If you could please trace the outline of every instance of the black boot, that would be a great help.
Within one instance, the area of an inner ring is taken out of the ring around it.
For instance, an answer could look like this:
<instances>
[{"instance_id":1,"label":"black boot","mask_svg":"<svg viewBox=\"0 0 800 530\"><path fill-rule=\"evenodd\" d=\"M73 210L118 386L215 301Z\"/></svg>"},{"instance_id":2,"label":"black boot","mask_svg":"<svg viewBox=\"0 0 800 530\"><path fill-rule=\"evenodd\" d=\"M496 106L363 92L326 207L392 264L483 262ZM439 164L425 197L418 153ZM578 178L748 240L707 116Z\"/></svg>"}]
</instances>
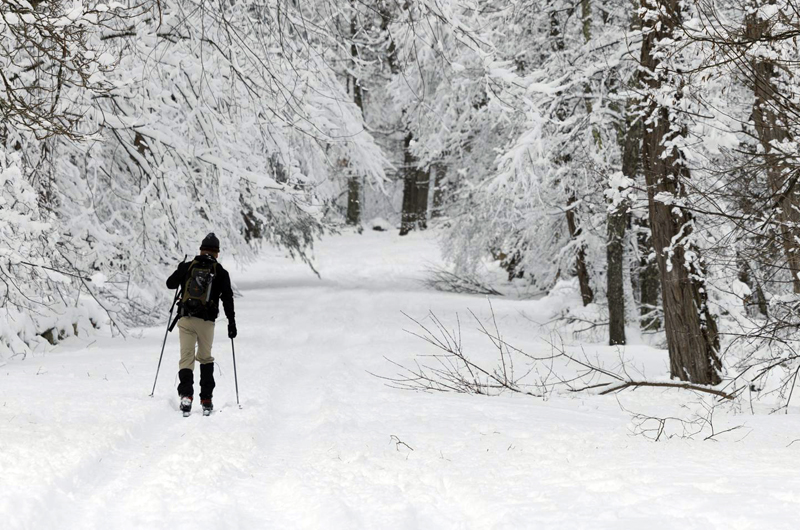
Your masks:
<instances>
[{"instance_id":1,"label":"black boot","mask_svg":"<svg viewBox=\"0 0 800 530\"><path fill-rule=\"evenodd\" d=\"M213 373L214 371L214 365L212 361L211 363L201 364L200 367L200 397L203 402L208 401L210 404L212 397L213 391L215 387L215 382Z\"/></svg>"},{"instance_id":2,"label":"black boot","mask_svg":"<svg viewBox=\"0 0 800 530\"><path fill-rule=\"evenodd\" d=\"M183 413L183 417L187 417L191 414L191 410L193 398L190 396L183 396L180 400L180 409Z\"/></svg>"},{"instance_id":3,"label":"black boot","mask_svg":"<svg viewBox=\"0 0 800 530\"><path fill-rule=\"evenodd\" d=\"M179 384L177 390L180 397L193 397L193 371L190 369L181 369L179 372Z\"/></svg>"}]
</instances>

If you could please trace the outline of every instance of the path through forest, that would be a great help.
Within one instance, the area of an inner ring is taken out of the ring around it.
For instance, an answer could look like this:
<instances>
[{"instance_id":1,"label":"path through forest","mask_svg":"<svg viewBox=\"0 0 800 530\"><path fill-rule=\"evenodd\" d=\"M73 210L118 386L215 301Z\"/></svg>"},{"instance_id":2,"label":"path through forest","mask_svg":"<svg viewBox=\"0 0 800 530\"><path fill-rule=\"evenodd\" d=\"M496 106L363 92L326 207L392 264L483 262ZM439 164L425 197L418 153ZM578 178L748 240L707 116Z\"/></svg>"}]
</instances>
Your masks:
<instances>
[{"instance_id":1,"label":"path through forest","mask_svg":"<svg viewBox=\"0 0 800 530\"><path fill-rule=\"evenodd\" d=\"M72 339L48 352L10 361L0 368L0 526L5 529L187 529L362 529L685 528L786 528L800 510L800 445L800 416L725 416L722 424L743 424L737 435L714 441L672 439L658 444L630 434L630 415L620 409L650 410L686 400L671 391L640 391L619 397L554 396L547 400L509 396L494 397L417 393L392 389L368 372L393 376L396 371L383 357L404 363L431 350L404 330L412 325L400 312L422 319L430 309L451 324L470 307L483 319L489 315L485 298L428 291L420 282L426 267L440 262L433 237L370 233L330 238L319 245L316 262L322 277L274 252L244 272L231 273L243 296L236 301L240 336L236 341L242 409L235 407L230 342L218 337L214 352L218 363L215 415L204 419L197 408L187 420L178 414L176 393L177 335L171 335L155 398L149 398L163 328L137 330L125 341L103 337ZM547 320L554 300L497 300L492 301L500 326L507 338L534 353L550 351L532 320ZM656 377L666 372L666 353L638 345L627 352ZM477 351L488 345L466 324L464 342ZM586 344L590 355L618 356L615 348Z\"/></svg>"}]
</instances>

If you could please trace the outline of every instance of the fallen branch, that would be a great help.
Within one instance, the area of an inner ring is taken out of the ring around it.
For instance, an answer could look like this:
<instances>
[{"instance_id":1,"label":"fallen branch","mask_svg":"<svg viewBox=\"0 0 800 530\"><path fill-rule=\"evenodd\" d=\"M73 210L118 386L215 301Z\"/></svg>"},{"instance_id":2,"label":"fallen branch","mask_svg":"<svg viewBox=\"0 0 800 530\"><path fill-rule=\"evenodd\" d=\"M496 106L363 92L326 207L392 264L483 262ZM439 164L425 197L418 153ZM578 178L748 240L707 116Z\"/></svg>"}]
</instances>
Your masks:
<instances>
[{"instance_id":1,"label":"fallen branch","mask_svg":"<svg viewBox=\"0 0 800 530\"><path fill-rule=\"evenodd\" d=\"M403 315L416 325L418 329L405 331L439 350L437 354L418 356L411 367L386 359L400 370L395 377L370 374L384 380L391 387L409 390L447 392L486 395L496 395L507 391L542 399L559 390L575 393L597 390L600 395L613 394L629 388L645 387L682 389L710 394L726 400L734 400L737 394L685 382L647 382L645 374L629 375L622 357L618 368L605 368L600 359L592 360L582 349L582 355L568 352L564 346L548 340L551 351L550 355L535 356L509 344L501 334L491 302L489 302L491 328L487 328L479 317L470 310L470 315L477 325L477 331L487 338L497 352L496 365L482 363L466 353L462 341L460 318L456 317L457 327L451 330L431 311L427 318L433 323L429 326L403 312ZM562 363L564 369L577 366L576 373L562 374L555 362Z\"/></svg>"},{"instance_id":2,"label":"fallen branch","mask_svg":"<svg viewBox=\"0 0 800 530\"><path fill-rule=\"evenodd\" d=\"M400 445L404 446L410 450L413 451L415 450L409 445L401 440L398 436L394 435L390 435L390 441L396 444L396 451L400 451Z\"/></svg>"},{"instance_id":3,"label":"fallen branch","mask_svg":"<svg viewBox=\"0 0 800 530\"><path fill-rule=\"evenodd\" d=\"M646 381L627 381L600 392L600 395L606 395L612 393L618 392L627 388L636 387L656 387L675 388L703 392L715 395L729 400L733 400L735 396L722 391L687 383L648 382Z\"/></svg>"},{"instance_id":4,"label":"fallen branch","mask_svg":"<svg viewBox=\"0 0 800 530\"><path fill-rule=\"evenodd\" d=\"M441 268L432 267L427 270L428 277L422 283L429 288L440 291L467 294L475 294L497 296L503 296L503 294L483 282L476 276L465 274L460 275Z\"/></svg>"}]
</instances>

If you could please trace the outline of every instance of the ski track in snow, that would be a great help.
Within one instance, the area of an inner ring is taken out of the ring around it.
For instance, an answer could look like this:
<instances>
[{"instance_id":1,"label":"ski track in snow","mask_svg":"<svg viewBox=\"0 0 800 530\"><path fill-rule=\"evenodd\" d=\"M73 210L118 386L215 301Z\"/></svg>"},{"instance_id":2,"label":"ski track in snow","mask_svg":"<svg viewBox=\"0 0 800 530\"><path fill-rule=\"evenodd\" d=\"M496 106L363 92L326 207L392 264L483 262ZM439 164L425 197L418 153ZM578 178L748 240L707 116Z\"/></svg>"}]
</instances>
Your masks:
<instances>
[{"instance_id":1,"label":"ski track in snow","mask_svg":"<svg viewBox=\"0 0 800 530\"><path fill-rule=\"evenodd\" d=\"M70 340L47 353L12 361L0 369L0 529L27 529L513 529L566 528L731 529L792 528L800 507L799 443L788 445L800 435L800 415L724 417L730 425L746 424L749 433L712 442L675 439L657 443L629 435L630 417L613 396L556 396L546 401L510 395L492 398L446 394L421 394L389 388L366 371L392 376L395 372L383 356L402 363L430 350L403 330L414 328L400 311L421 319L431 309L450 325L470 307L482 318L489 314L483 298L426 291L419 282L427 265L439 262L435 242L429 235L368 234L335 237L320 243L316 263L324 279L277 253L232 276L243 296L236 301L240 336L236 342L242 410L236 407L230 349L223 320L217 328L215 414L204 419L197 404L190 418L181 418L174 389L178 354L176 333L170 336L155 398L148 398L164 328L141 330L141 338ZM546 320L550 310L539 301L493 300L503 336L534 353L549 352L529 318ZM642 390L619 396L627 409L648 409L686 399L674 392ZM662 370L666 354L641 345L627 352L651 372ZM476 351L487 348L464 318L465 343ZM587 350L614 358L616 349L588 344Z\"/></svg>"}]
</instances>

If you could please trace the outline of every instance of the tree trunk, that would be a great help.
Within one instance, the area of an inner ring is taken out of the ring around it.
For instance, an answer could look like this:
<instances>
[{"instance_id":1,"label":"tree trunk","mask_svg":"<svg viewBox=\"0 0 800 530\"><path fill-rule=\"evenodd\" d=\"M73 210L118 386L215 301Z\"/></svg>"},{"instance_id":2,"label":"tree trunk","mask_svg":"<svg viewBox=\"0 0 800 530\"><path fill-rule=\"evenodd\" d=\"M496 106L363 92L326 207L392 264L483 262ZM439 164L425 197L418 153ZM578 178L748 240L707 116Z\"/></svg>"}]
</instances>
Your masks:
<instances>
[{"instance_id":1,"label":"tree trunk","mask_svg":"<svg viewBox=\"0 0 800 530\"><path fill-rule=\"evenodd\" d=\"M773 146L773 142L780 142L790 139L787 124L787 117L782 113L776 101L777 89L774 82L775 66L766 54L760 54L750 62L755 100L752 115L757 136L764 152L764 166L769 187L772 194L772 202L777 211L776 217L780 223L779 234L791 276L794 293L800 293L800 200L797 189L797 179L791 179L791 170L782 163L783 154ZM770 23L759 18L755 12L746 16L746 37L754 42L760 42L770 37ZM761 1L751 3L754 8L774 4L774 1Z\"/></svg>"},{"instance_id":2,"label":"tree trunk","mask_svg":"<svg viewBox=\"0 0 800 530\"><path fill-rule=\"evenodd\" d=\"M580 291L583 305L585 306L593 302L594 294L590 286L590 277L586 263L584 244L580 244L576 252L575 263L575 271L578 278ZM558 11L554 9L549 14L551 44L556 52L564 51L565 46L563 35L558 18ZM572 193L567 200L566 217L569 234L572 240L578 239L582 231L577 219L573 206L578 200ZM555 112L560 121L565 118L565 110L562 106ZM590 24L584 19L583 30L590 32ZM556 163L568 163L569 157L560 158ZM587 112L591 112L591 106L587 98ZM590 34L586 32L585 37L587 41ZM551 8L554 3L550 2Z\"/></svg>"},{"instance_id":3,"label":"tree trunk","mask_svg":"<svg viewBox=\"0 0 800 530\"><path fill-rule=\"evenodd\" d=\"M666 332L672 377L698 384L718 384L721 380L720 374L721 364L718 356L719 340L716 323L707 306L703 267L699 249L691 245L692 217L690 210L655 200L657 194L681 199L686 195L683 181L691 177L680 149L674 146L666 147L678 137L686 134L684 130L673 130L672 118L668 108L661 106L653 96L646 103L646 127L643 135L642 163L648 191L650 225L660 273ZM658 71L660 60L655 50L659 42L676 38L681 16L679 0L642 0L644 38L641 51L642 83L655 94L669 88L670 80L663 71ZM687 246L691 253L691 259L687 259Z\"/></svg>"},{"instance_id":4,"label":"tree trunk","mask_svg":"<svg viewBox=\"0 0 800 530\"><path fill-rule=\"evenodd\" d=\"M430 172L421 170L419 168L415 168L417 189L416 194L416 205L417 227L422 230L427 229L430 182Z\"/></svg>"},{"instance_id":5,"label":"tree trunk","mask_svg":"<svg viewBox=\"0 0 800 530\"><path fill-rule=\"evenodd\" d=\"M427 225L428 187L429 176L427 172L420 170L417 166L417 161L410 149L413 133L407 132L404 142L404 160L403 169L404 183L402 207L400 235L406 235L414 229L425 229Z\"/></svg>"},{"instance_id":6,"label":"tree trunk","mask_svg":"<svg viewBox=\"0 0 800 530\"><path fill-rule=\"evenodd\" d=\"M607 223L608 229L607 256L607 294L609 313L609 345L626 345L625 326L625 300L623 267L624 257L624 238L627 219L627 205L623 203L608 215Z\"/></svg>"},{"instance_id":7,"label":"tree trunk","mask_svg":"<svg viewBox=\"0 0 800 530\"><path fill-rule=\"evenodd\" d=\"M607 219L607 298L609 310L609 345L626 345L625 328L625 300L623 267L624 257L624 239L627 220L628 205L624 203L609 211ZM582 33L586 44L590 41L592 31L591 0L581 0ZM591 86L588 82L583 90L586 95L586 108L587 114L592 114L591 93ZM602 141L600 133L594 126L592 132L597 149L602 152ZM627 173L623 156L623 173L627 176L633 178L637 159L633 159L633 167L628 167ZM584 255L579 255L576 267L580 270L580 261L585 260ZM625 140L625 148L634 147L632 141ZM581 291L585 306L587 298L584 294L584 287L581 283ZM627 157L638 156L638 144L635 151ZM589 289L587 280L586 289Z\"/></svg>"},{"instance_id":8,"label":"tree trunk","mask_svg":"<svg viewBox=\"0 0 800 530\"><path fill-rule=\"evenodd\" d=\"M626 345L625 328L624 250L625 235L629 214L629 205L627 199L623 201L607 214L607 295L609 310L609 345ZM624 125L624 130L618 132L622 145L622 174L631 180L635 179L639 160L641 129L639 121L630 119L632 112L632 102L628 102L626 114L629 118Z\"/></svg>"},{"instance_id":9,"label":"tree trunk","mask_svg":"<svg viewBox=\"0 0 800 530\"><path fill-rule=\"evenodd\" d=\"M649 258L654 251L651 240L649 227L642 221L638 226L637 233L637 244L640 257L638 275L638 280L640 288L639 298L640 314L642 316L641 329L645 331L657 331L661 326L661 322L656 313L660 300L660 277L657 262Z\"/></svg>"},{"instance_id":10,"label":"tree trunk","mask_svg":"<svg viewBox=\"0 0 800 530\"><path fill-rule=\"evenodd\" d=\"M413 229L427 229L428 207L428 194L430 178L428 172L419 169L417 160L411 152L410 146L413 139L413 133L407 129L404 142L403 181L404 179L400 235L406 235ZM399 72L396 57L396 45L389 35L390 42L387 51L387 60L393 75ZM387 30L390 18L388 6L382 3L380 12L382 20L382 29Z\"/></svg>"},{"instance_id":11,"label":"tree trunk","mask_svg":"<svg viewBox=\"0 0 800 530\"><path fill-rule=\"evenodd\" d=\"M427 209L428 207L428 220L432 219L438 216L437 195L440 195L439 186L439 172L436 164L432 164L429 169L428 173L429 177L428 200Z\"/></svg>"},{"instance_id":12,"label":"tree trunk","mask_svg":"<svg viewBox=\"0 0 800 530\"><path fill-rule=\"evenodd\" d=\"M626 199L614 209L609 211L607 221L607 295L609 310L609 345L626 345L625 326L625 276L624 272L625 260L624 246L625 234L630 218L630 204ZM642 129L640 120L635 119L634 113L635 103L634 99L628 99L625 108L625 122L618 125L617 136L622 150L621 171L625 177L634 181L639 167L640 147ZM590 16L589 0L581 0L585 19ZM629 88L638 89L638 73L633 73ZM632 17L631 31L640 31L641 26L636 17ZM584 37L588 38L590 30L584 20Z\"/></svg>"},{"instance_id":13,"label":"tree trunk","mask_svg":"<svg viewBox=\"0 0 800 530\"><path fill-rule=\"evenodd\" d=\"M439 164L436 164L431 167L431 183L434 187L433 194L433 198L430 211L430 218L434 218L441 217L445 201L445 191L448 186L447 176L443 165Z\"/></svg>"},{"instance_id":14,"label":"tree trunk","mask_svg":"<svg viewBox=\"0 0 800 530\"><path fill-rule=\"evenodd\" d=\"M392 36L388 29L391 22L392 14L392 0L379 0L378 13L381 19L380 30L387 40L386 53L386 59L391 73L396 74L400 71L397 62L397 49Z\"/></svg>"},{"instance_id":15,"label":"tree trunk","mask_svg":"<svg viewBox=\"0 0 800 530\"><path fill-rule=\"evenodd\" d=\"M346 220L346 224L354 226L359 225L361 221L361 189L359 176L352 176L348 178L348 196ZM352 75L348 74L348 83L350 87L353 100L363 113L363 94L360 80ZM357 13L354 8L351 18L350 36L352 40L350 50L354 63L358 56L358 50L354 40L357 33ZM355 0L351 0L352 5ZM352 71L357 71L354 67Z\"/></svg>"},{"instance_id":16,"label":"tree trunk","mask_svg":"<svg viewBox=\"0 0 800 530\"><path fill-rule=\"evenodd\" d=\"M580 291L583 304L585 306L593 302L594 294L590 286L590 277L586 263L585 250L583 244L580 244L579 248L576 253L576 274L578 278ZM568 201L566 215L569 233L573 240L578 239L581 234L582 230L578 225L573 205L578 201L573 194Z\"/></svg>"},{"instance_id":17,"label":"tree trunk","mask_svg":"<svg viewBox=\"0 0 800 530\"><path fill-rule=\"evenodd\" d=\"M581 8L582 32L584 38L584 42L588 42L591 38L591 29L592 24L591 15L591 0L580 0Z\"/></svg>"},{"instance_id":18,"label":"tree trunk","mask_svg":"<svg viewBox=\"0 0 800 530\"><path fill-rule=\"evenodd\" d=\"M748 286L751 291L751 295L744 298L743 303L748 315L753 316L760 314L767 318L768 314L768 308L765 296L757 279L751 276L751 268L748 262L741 254L737 253L736 259L738 264L739 271L738 280Z\"/></svg>"},{"instance_id":19,"label":"tree trunk","mask_svg":"<svg viewBox=\"0 0 800 530\"><path fill-rule=\"evenodd\" d=\"M359 225L361 218L361 206L360 195L361 189L359 177L350 177L347 179L348 187L348 196L346 220L346 224L354 226Z\"/></svg>"},{"instance_id":20,"label":"tree trunk","mask_svg":"<svg viewBox=\"0 0 800 530\"><path fill-rule=\"evenodd\" d=\"M417 190L415 169L413 156L410 152L410 144L413 137L409 131L404 140L404 153L403 176L404 184L402 205L400 235L406 235L414 229L416 225L417 215L417 199L415 195Z\"/></svg>"}]
</instances>

